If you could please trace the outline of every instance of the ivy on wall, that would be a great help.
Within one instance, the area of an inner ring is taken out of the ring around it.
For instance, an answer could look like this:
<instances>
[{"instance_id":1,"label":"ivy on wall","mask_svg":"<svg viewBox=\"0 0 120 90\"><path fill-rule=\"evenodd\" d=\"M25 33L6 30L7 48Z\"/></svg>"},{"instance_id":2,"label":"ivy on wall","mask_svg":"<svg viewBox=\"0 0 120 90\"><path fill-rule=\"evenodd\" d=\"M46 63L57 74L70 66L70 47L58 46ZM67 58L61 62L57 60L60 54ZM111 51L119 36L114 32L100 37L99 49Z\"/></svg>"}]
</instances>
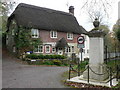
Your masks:
<instances>
[{"instance_id":1,"label":"ivy on wall","mask_svg":"<svg viewBox=\"0 0 120 90\"><path fill-rule=\"evenodd\" d=\"M15 33L15 37L14 38L16 45L15 45L18 50L19 55L20 54L24 53L28 51L32 51L35 49L33 48L39 45L43 43L41 42L40 38L34 38L34 40L31 36L31 29L27 29L22 27L19 27L18 32Z\"/></svg>"}]
</instances>

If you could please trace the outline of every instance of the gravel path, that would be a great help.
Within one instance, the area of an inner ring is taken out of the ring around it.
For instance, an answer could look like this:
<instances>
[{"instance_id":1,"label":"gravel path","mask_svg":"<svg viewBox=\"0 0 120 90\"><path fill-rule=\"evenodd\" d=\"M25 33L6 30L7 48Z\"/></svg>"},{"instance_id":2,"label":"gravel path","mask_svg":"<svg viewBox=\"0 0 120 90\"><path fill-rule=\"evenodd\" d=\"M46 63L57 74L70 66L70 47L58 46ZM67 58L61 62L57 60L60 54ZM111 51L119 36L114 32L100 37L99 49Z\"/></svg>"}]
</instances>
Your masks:
<instances>
[{"instance_id":1,"label":"gravel path","mask_svg":"<svg viewBox=\"0 0 120 90\"><path fill-rule=\"evenodd\" d=\"M54 67L46 66L36 66L21 64L21 63L16 60L18 59L13 58L3 55L3 60L2 64L3 62L2 71L3 69L2 76L2 87L5 88L68 88L62 84L61 81L62 79L61 74L69 69L67 68L69 67L58 67L52 66Z\"/></svg>"}]
</instances>

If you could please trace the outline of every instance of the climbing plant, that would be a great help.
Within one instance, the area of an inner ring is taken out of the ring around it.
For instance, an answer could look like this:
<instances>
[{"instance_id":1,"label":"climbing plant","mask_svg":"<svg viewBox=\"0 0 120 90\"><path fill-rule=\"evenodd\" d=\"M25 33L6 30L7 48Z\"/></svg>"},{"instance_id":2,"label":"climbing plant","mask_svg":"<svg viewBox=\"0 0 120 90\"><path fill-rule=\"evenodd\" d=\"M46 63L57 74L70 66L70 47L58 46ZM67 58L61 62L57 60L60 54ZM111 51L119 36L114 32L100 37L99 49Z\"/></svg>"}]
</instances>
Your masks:
<instances>
[{"instance_id":1,"label":"climbing plant","mask_svg":"<svg viewBox=\"0 0 120 90\"><path fill-rule=\"evenodd\" d=\"M24 27L19 27L18 31L16 33L15 37L14 37L16 45L17 50L18 48L18 53L21 54L26 53L28 51L32 51L35 49L33 48L39 45L43 43L41 42L40 38L34 38L34 40L31 36L31 29L23 28Z\"/></svg>"}]
</instances>

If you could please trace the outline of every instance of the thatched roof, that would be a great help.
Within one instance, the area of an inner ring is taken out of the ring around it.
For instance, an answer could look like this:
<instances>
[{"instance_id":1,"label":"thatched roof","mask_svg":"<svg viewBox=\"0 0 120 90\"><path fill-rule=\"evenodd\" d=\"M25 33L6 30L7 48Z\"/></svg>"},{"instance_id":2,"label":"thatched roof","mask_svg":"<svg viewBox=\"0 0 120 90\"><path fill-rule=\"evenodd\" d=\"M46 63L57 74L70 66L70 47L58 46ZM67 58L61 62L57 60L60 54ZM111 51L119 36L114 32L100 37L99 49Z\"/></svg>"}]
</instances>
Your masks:
<instances>
[{"instance_id":1,"label":"thatched roof","mask_svg":"<svg viewBox=\"0 0 120 90\"><path fill-rule=\"evenodd\" d=\"M42 7L35 6L22 3L20 3L16 8L15 10L8 19L8 28L9 26L10 21L14 18L16 21L18 25L18 26L22 26L28 28L33 28L45 30L55 30L65 32L70 32L78 34L82 34L87 32L85 30L82 26L81 27L78 23L76 19L72 14L60 11L50 9Z\"/></svg>"},{"instance_id":2,"label":"thatched roof","mask_svg":"<svg viewBox=\"0 0 120 90\"><path fill-rule=\"evenodd\" d=\"M61 48L68 47L69 47L66 40L64 39L66 38L61 38L60 40L56 42L56 47L55 45L56 49L58 47L63 47Z\"/></svg>"}]
</instances>

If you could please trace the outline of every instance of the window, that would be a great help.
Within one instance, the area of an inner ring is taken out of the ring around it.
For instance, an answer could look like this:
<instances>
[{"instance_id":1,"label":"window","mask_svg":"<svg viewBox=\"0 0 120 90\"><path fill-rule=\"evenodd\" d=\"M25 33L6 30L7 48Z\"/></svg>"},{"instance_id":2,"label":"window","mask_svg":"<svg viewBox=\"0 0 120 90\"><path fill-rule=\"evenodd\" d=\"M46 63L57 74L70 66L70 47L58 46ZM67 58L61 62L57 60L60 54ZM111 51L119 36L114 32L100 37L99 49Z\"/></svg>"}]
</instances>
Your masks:
<instances>
[{"instance_id":1,"label":"window","mask_svg":"<svg viewBox=\"0 0 120 90\"><path fill-rule=\"evenodd\" d=\"M68 48L68 52L71 52L71 48L69 46Z\"/></svg>"},{"instance_id":2,"label":"window","mask_svg":"<svg viewBox=\"0 0 120 90\"><path fill-rule=\"evenodd\" d=\"M74 53L74 46L69 46L71 47L66 48L68 47L65 48L65 52L70 52Z\"/></svg>"},{"instance_id":3,"label":"window","mask_svg":"<svg viewBox=\"0 0 120 90\"><path fill-rule=\"evenodd\" d=\"M73 38L73 34L71 33L67 33L67 39L72 40Z\"/></svg>"},{"instance_id":4,"label":"window","mask_svg":"<svg viewBox=\"0 0 120 90\"><path fill-rule=\"evenodd\" d=\"M57 31L50 31L50 37L53 38L57 38Z\"/></svg>"},{"instance_id":5,"label":"window","mask_svg":"<svg viewBox=\"0 0 120 90\"><path fill-rule=\"evenodd\" d=\"M62 48L57 48L60 50L62 50Z\"/></svg>"},{"instance_id":6,"label":"window","mask_svg":"<svg viewBox=\"0 0 120 90\"><path fill-rule=\"evenodd\" d=\"M41 45L39 45L35 47L34 52L37 53L43 53L43 46Z\"/></svg>"},{"instance_id":7,"label":"window","mask_svg":"<svg viewBox=\"0 0 120 90\"><path fill-rule=\"evenodd\" d=\"M39 36L39 34L38 29L32 29L31 32L32 38L38 38Z\"/></svg>"},{"instance_id":8,"label":"window","mask_svg":"<svg viewBox=\"0 0 120 90\"><path fill-rule=\"evenodd\" d=\"M65 51L66 52L71 52L71 47L69 47L67 48L66 46Z\"/></svg>"},{"instance_id":9,"label":"window","mask_svg":"<svg viewBox=\"0 0 120 90\"><path fill-rule=\"evenodd\" d=\"M45 51L46 53L50 53L50 45L46 45L45 48L46 46Z\"/></svg>"},{"instance_id":10,"label":"window","mask_svg":"<svg viewBox=\"0 0 120 90\"><path fill-rule=\"evenodd\" d=\"M42 45L38 46L39 48L39 52L42 53L43 51L43 46Z\"/></svg>"},{"instance_id":11,"label":"window","mask_svg":"<svg viewBox=\"0 0 120 90\"><path fill-rule=\"evenodd\" d=\"M56 52L56 48L54 46L52 49L52 53L55 53Z\"/></svg>"},{"instance_id":12,"label":"window","mask_svg":"<svg viewBox=\"0 0 120 90\"><path fill-rule=\"evenodd\" d=\"M89 53L89 50L87 48L87 53Z\"/></svg>"},{"instance_id":13,"label":"window","mask_svg":"<svg viewBox=\"0 0 120 90\"><path fill-rule=\"evenodd\" d=\"M66 46L65 48L65 52L68 52L68 50Z\"/></svg>"},{"instance_id":14,"label":"window","mask_svg":"<svg viewBox=\"0 0 120 90\"><path fill-rule=\"evenodd\" d=\"M71 47L72 51L73 53L74 51L74 46Z\"/></svg>"},{"instance_id":15,"label":"window","mask_svg":"<svg viewBox=\"0 0 120 90\"><path fill-rule=\"evenodd\" d=\"M71 52L71 51L70 47L65 47L65 52Z\"/></svg>"},{"instance_id":16,"label":"window","mask_svg":"<svg viewBox=\"0 0 120 90\"><path fill-rule=\"evenodd\" d=\"M85 49L83 49L83 53L85 53Z\"/></svg>"}]
</instances>

